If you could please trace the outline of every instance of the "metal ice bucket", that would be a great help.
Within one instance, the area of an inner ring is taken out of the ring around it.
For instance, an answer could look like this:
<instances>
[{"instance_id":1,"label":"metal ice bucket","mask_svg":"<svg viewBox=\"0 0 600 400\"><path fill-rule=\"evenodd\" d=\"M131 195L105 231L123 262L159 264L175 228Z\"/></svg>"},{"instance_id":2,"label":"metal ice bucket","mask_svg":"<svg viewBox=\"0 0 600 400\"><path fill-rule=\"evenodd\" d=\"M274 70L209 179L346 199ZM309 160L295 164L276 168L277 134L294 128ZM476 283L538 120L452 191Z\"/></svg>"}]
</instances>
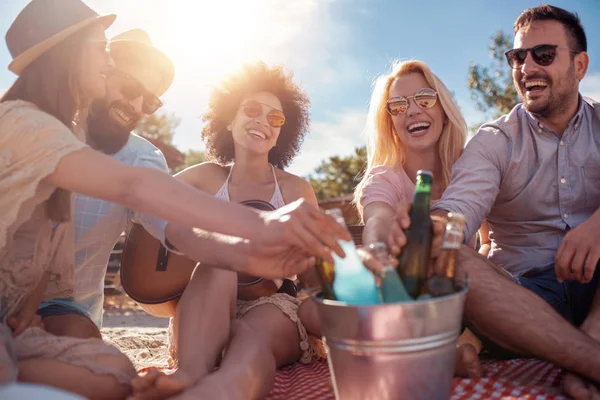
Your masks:
<instances>
[{"instance_id":1,"label":"metal ice bucket","mask_svg":"<svg viewBox=\"0 0 600 400\"><path fill-rule=\"evenodd\" d=\"M337 400L384 400L389 399L422 400L449 399L452 385L457 341L461 328L464 303L468 289L465 284L459 292L443 297L407 303L386 304L374 306L347 306L339 302L315 298L318 307L324 339L328 349L328 358L335 394Z\"/></svg>"}]
</instances>

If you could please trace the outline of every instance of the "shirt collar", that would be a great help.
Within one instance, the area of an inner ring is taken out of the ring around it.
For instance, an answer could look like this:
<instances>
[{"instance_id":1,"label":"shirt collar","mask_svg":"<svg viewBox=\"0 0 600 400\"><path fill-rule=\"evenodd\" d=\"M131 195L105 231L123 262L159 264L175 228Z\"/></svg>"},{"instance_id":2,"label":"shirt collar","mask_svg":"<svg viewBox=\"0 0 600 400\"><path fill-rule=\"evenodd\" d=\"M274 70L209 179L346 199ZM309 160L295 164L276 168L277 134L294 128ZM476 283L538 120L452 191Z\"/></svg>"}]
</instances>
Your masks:
<instances>
[{"instance_id":1,"label":"shirt collar","mask_svg":"<svg viewBox=\"0 0 600 400\"><path fill-rule=\"evenodd\" d=\"M528 122L532 130L538 133L546 133L555 135L556 133L549 128L541 122L533 115L522 106L526 114ZM568 128L573 128L576 132L581 124L584 118L585 106L586 103L580 93L578 96L578 104L579 104L577 112L574 116L569 123Z\"/></svg>"}]
</instances>

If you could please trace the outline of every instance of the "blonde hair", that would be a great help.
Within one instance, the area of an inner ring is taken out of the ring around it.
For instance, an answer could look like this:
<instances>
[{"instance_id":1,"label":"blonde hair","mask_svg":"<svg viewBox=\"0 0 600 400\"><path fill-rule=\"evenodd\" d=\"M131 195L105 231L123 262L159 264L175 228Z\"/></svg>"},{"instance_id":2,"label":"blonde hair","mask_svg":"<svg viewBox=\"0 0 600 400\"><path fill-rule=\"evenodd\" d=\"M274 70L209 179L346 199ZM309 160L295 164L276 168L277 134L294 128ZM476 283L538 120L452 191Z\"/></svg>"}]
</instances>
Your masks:
<instances>
[{"instance_id":1,"label":"blonde hair","mask_svg":"<svg viewBox=\"0 0 600 400\"><path fill-rule=\"evenodd\" d=\"M406 149L395 130L390 114L386 110L390 87L398 77L412 73L421 73L430 86L438 93L438 97L446 118L442 132L438 140L439 155L442 167L444 188L449 184L452 166L460 155L465 144L467 135L467 125L451 93L437 76L430 69L425 63L417 60L408 61L396 61L393 65L390 72L379 76L374 82L366 124L364 132L367 138L367 169L355 191L354 200L362 219L363 208L360 202L363 190L371 169L376 166L386 166L392 168L403 167L405 162Z\"/></svg>"}]
</instances>

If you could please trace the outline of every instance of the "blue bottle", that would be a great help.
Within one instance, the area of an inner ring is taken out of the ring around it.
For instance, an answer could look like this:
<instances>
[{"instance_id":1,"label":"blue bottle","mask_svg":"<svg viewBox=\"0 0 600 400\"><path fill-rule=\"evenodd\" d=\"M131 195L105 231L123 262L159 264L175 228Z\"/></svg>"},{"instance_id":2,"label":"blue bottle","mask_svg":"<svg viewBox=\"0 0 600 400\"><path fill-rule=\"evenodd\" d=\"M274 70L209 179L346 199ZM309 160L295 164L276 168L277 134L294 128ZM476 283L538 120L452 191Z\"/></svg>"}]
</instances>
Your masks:
<instances>
[{"instance_id":1,"label":"blue bottle","mask_svg":"<svg viewBox=\"0 0 600 400\"><path fill-rule=\"evenodd\" d=\"M377 242L369 246L369 252L384 265L381 278L381 284L380 289L383 302L385 303L408 302L413 300L406 290L395 268L390 262L390 257L388 249L385 243L381 242Z\"/></svg>"},{"instance_id":2,"label":"blue bottle","mask_svg":"<svg viewBox=\"0 0 600 400\"><path fill-rule=\"evenodd\" d=\"M334 253L332 253L335 262L334 266L335 274L333 285L333 289L336 299L353 306L382 304L382 302L373 274L363 265L353 241L338 241L345 254L345 258L341 258ZM345 223L341 209L332 209L327 212L334 217L336 221L345 227Z\"/></svg>"}]
</instances>

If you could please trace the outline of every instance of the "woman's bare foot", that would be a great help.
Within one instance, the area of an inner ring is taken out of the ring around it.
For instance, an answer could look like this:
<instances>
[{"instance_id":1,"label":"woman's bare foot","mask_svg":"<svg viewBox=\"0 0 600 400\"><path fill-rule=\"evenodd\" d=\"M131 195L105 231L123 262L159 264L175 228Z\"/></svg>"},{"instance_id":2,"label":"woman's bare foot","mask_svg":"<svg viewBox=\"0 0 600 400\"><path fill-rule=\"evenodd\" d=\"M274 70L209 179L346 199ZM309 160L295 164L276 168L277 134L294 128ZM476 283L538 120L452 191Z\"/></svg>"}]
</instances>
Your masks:
<instances>
[{"instance_id":1,"label":"woman's bare foot","mask_svg":"<svg viewBox=\"0 0 600 400\"><path fill-rule=\"evenodd\" d=\"M575 400L600 400L600 392L596 386L592 383L574 374L567 373L563 381L563 391Z\"/></svg>"},{"instance_id":2,"label":"woman's bare foot","mask_svg":"<svg viewBox=\"0 0 600 400\"><path fill-rule=\"evenodd\" d=\"M215 372L199 380L197 384L187 389L182 393L170 399L172 400L185 400L208 399L231 400L238 400L257 399L262 397L259 397L254 396L239 385L232 384L231 379L232 378L218 372Z\"/></svg>"},{"instance_id":3,"label":"woman's bare foot","mask_svg":"<svg viewBox=\"0 0 600 400\"><path fill-rule=\"evenodd\" d=\"M161 400L178 394L182 392L193 385L192 381L186 373L180 370L168 376L154 368L150 368L145 374L133 379L131 384L133 391L132 396L127 400Z\"/></svg>"},{"instance_id":4,"label":"woman's bare foot","mask_svg":"<svg viewBox=\"0 0 600 400\"><path fill-rule=\"evenodd\" d=\"M476 379L480 379L482 375L481 366L477 350L472 344L464 344L456 347L455 375L465 378Z\"/></svg>"}]
</instances>

